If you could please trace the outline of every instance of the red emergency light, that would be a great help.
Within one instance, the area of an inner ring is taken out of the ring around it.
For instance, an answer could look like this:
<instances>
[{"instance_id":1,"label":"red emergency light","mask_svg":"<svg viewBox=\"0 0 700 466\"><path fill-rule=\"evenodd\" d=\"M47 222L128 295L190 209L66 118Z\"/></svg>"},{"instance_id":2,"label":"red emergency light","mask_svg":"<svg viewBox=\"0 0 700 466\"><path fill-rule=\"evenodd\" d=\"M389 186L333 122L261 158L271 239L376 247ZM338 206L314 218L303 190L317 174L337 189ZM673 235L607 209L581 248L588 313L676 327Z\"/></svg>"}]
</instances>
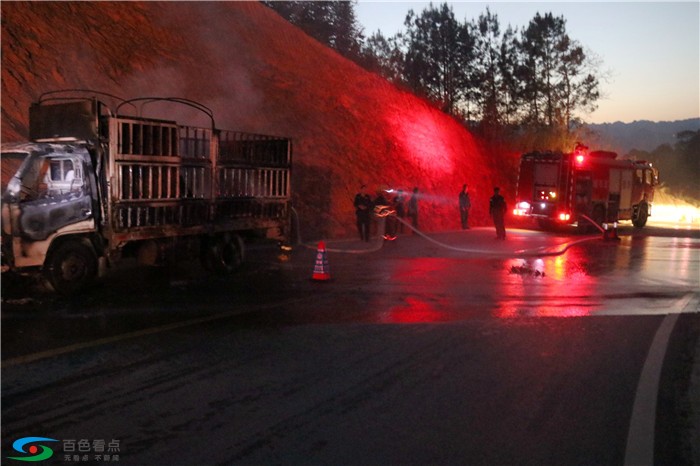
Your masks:
<instances>
[{"instance_id":1,"label":"red emergency light","mask_svg":"<svg viewBox=\"0 0 700 466\"><path fill-rule=\"evenodd\" d=\"M582 154L577 154L575 158L577 166L578 165L582 165L585 159L584 155Z\"/></svg>"}]
</instances>

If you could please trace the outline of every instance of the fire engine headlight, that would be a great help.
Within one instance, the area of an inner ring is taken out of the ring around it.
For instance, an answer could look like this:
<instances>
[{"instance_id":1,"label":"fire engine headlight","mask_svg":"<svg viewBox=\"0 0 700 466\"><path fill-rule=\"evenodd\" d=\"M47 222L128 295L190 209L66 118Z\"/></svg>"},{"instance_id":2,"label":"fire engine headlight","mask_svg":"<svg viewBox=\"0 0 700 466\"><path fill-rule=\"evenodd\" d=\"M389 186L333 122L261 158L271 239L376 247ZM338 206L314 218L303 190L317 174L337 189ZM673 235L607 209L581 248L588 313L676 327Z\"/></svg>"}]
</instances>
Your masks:
<instances>
[{"instance_id":1,"label":"fire engine headlight","mask_svg":"<svg viewBox=\"0 0 700 466\"><path fill-rule=\"evenodd\" d=\"M517 209L523 211L528 211L530 208L530 203L529 203L525 201L520 201L516 206Z\"/></svg>"}]
</instances>

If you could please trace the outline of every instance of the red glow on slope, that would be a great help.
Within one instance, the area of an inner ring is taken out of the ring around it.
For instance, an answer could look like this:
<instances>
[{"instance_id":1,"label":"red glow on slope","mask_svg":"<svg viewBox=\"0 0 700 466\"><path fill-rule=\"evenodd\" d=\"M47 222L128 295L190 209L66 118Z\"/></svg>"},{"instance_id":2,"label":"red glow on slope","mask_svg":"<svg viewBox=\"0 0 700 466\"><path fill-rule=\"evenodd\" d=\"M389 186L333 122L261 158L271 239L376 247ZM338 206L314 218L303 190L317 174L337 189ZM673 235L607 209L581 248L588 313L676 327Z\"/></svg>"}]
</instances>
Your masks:
<instances>
[{"instance_id":1,"label":"red glow on slope","mask_svg":"<svg viewBox=\"0 0 700 466\"><path fill-rule=\"evenodd\" d=\"M400 147L401 151L405 153L407 158L420 168L433 175L440 175L451 174L455 169L454 149L449 132L446 126L449 120L442 115L439 119L435 110L421 105L409 106L407 105L395 111L387 111L386 115L393 138Z\"/></svg>"}]
</instances>

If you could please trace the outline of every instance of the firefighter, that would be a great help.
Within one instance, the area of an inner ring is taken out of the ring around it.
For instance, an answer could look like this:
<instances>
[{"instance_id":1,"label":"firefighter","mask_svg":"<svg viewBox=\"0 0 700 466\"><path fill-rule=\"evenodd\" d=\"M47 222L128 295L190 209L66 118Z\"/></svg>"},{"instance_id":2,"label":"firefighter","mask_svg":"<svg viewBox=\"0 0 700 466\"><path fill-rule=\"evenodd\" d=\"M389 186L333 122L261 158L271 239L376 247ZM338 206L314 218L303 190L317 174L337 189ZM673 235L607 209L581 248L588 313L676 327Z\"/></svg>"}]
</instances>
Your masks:
<instances>
[{"instance_id":1,"label":"firefighter","mask_svg":"<svg viewBox=\"0 0 700 466\"><path fill-rule=\"evenodd\" d=\"M500 194L500 187L494 187L494 195L490 198L489 213L493 220L497 235L496 239L505 240L506 235L504 221L505 215L507 208L506 201Z\"/></svg>"},{"instance_id":2,"label":"firefighter","mask_svg":"<svg viewBox=\"0 0 700 466\"><path fill-rule=\"evenodd\" d=\"M468 218L471 205L467 184L464 184L462 190L459 194L458 198L459 200L459 205L460 217L462 229L469 229Z\"/></svg>"},{"instance_id":3,"label":"firefighter","mask_svg":"<svg viewBox=\"0 0 700 466\"><path fill-rule=\"evenodd\" d=\"M370 196L365 192L366 188L366 185L362 185L359 193L356 194L354 201L354 206L356 210L357 227L360 237L360 241L369 242L371 212L372 208L372 201Z\"/></svg>"}]
</instances>

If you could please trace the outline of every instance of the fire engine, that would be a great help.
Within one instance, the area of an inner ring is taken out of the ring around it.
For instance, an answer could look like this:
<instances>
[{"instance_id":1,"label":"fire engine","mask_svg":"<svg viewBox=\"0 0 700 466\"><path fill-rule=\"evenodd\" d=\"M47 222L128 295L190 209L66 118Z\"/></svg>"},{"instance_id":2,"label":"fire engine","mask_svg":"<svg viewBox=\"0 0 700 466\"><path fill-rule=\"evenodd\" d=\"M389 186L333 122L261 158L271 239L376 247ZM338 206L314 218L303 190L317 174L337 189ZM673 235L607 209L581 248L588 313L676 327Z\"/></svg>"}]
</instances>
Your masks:
<instances>
[{"instance_id":1,"label":"fire engine","mask_svg":"<svg viewBox=\"0 0 700 466\"><path fill-rule=\"evenodd\" d=\"M644 227L650 214L654 195L654 188L658 183L658 172L650 162L618 159L616 153L607 151L591 151L585 146L578 144L572 153L545 151L530 152L521 156L514 215L537 219L541 227L556 225L575 225L581 230L587 230L593 221L598 225L608 222L631 220L635 227Z\"/></svg>"}]
</instances>

